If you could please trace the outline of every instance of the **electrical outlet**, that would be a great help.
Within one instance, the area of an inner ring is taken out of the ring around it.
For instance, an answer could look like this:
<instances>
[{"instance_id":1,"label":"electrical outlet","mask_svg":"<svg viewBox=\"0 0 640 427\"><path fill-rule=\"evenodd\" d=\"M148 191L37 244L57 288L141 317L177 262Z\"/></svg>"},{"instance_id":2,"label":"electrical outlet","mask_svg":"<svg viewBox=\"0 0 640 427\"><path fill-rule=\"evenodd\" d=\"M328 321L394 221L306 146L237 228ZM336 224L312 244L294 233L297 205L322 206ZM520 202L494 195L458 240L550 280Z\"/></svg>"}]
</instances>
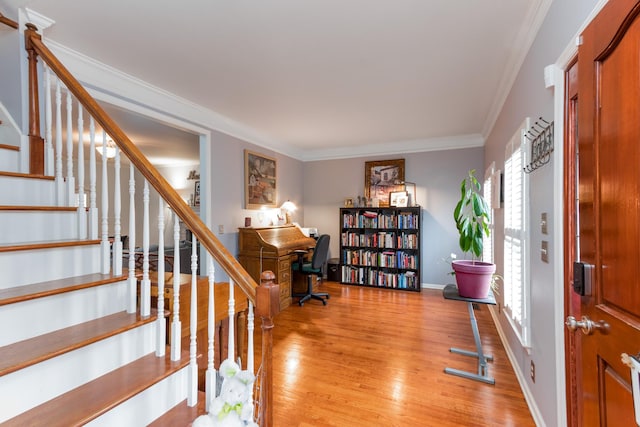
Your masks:
<instances>
[{"instance_id":1,"label":"electrical outlet","mask_svg":"<svg viewBox=\"0 0 640 427\"><path fill-rule=\"evenodd\" d=\"M218 230L219 234L224 234L224 224L223 226L222 224L218 226Z\"/></svg>"},{"instance_id":2,"label":"electrical outlet","mask_svg":"<svg viewBox=\"0 0 640 427\"><path fill-rule=\"evenodd\" d=\"M536 383L535 382L535 365L533 361L531 359L530 366L530 375L532 382Z\"/></svg>"}]
</instances>

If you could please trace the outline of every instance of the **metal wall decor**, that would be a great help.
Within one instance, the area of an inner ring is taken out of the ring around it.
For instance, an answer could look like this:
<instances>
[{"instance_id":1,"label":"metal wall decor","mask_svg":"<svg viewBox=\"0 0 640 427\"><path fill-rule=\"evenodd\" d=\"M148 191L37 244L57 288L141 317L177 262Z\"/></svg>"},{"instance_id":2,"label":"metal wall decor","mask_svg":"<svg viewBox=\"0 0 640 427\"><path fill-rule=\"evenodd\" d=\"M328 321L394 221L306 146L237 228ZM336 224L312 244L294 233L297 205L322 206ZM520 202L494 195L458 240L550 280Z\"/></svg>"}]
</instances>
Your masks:
<instances>
[{"instance_id":1,"label":"metal wall decor","mask_svg":"<svg viewBox=\"0 0 640 427\"><path fill-rule=\"evenodd\" d=\"M525 173L530 173L541 167L549 162L554 148L554 122L548 122L541 117L536 121L526 133L525 136L531 143L531 153L530 162L523 169Z\"/></svg>"}]
</instances>

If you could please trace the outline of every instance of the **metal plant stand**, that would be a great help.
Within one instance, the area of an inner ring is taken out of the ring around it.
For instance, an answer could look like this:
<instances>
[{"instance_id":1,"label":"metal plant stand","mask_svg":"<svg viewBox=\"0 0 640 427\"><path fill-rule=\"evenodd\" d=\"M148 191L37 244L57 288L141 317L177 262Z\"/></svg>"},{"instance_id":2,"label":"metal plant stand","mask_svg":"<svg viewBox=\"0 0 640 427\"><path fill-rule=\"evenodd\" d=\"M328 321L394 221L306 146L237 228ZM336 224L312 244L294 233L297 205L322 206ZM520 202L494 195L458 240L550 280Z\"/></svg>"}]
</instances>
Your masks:
<instances>
[{"instance_id":1,"label":"metal plant stand","mask_svg":"<svg viewBox=\"0 0 640 427\"><path fill-rule=\"evenodd\" d=\"M478 358L478 370L477 374L452 368L445 368L445 373L483 382L490 384L495 384L495 379L489 376L488 371L487 361L492 361L493 357L483 353L477 322L472 304L488 304L495 305L496 301L491 289L486 299L476 299L461 297L455 284L447 284L443 290L443 297L447 299L466 302L468 309L472 330L476 347L476 352L469 351L451 347L449 352Z\"/></svg>"}]
</instances>

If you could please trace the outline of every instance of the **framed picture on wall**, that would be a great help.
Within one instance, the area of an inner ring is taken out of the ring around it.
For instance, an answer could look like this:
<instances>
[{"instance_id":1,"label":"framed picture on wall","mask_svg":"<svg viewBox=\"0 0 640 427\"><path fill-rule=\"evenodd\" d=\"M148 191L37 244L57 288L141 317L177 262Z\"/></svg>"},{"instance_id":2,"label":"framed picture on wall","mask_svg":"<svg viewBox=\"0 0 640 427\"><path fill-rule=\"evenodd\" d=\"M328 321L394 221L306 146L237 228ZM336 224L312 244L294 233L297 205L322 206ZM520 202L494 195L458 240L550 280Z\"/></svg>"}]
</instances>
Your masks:
<instances>
[{"instance_id":1,"label":"framed picture on wall","mask_svg":"<svg viewBox=\"0 0 640 427\"><path fill-rule=\"evenodd\" d=\"M394 207L408 207L408 195L407 191L394 191L390 192L389 199L389 206Z\"/></svg>"},{"instance_id":2,"label":"framed picture on wall","mask_svg":"<svg viewBox=\"0 0 640 427\"><path fill-rule=\"evenodd\" d=\"M379 206L384 207L389 205L390 198L389 197L391 192L400 190L404 190L405 164L405 159L393 159L395 160L375 161L369 161L365 162L365 197L368 199L378 199Z\"/></svg>"},{"instance_id":3,"label":"framed picture on wall","mask_svg":"<svg viewBox=\"0 0 640 427\"><path fill-rule=\"evenodd\" d=\"M275 158L247 150L245 150L245 209L259 209L264 207L277 208L277 189L276 170L277 166Z\"/></svg>"},{"instance_id":4,"label":"framed picture on wall","mask_svg":"<svg viewBox=\"0 0 640 427\"><path fill-rule=\"evenodd\" d=\"M200 182L198 179L195 183L194 193L193 204L195 206L199 206L200 204Z\"/></svg>"}]
</instances>

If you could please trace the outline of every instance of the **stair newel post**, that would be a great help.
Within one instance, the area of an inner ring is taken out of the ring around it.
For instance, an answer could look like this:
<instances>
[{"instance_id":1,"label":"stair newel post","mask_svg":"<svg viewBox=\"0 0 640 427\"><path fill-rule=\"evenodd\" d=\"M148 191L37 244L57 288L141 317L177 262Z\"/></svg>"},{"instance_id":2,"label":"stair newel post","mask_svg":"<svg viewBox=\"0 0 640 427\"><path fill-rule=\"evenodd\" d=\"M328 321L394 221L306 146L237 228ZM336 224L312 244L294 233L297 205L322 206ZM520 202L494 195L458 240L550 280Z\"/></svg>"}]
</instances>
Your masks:
<instances>
[{"instance_id":1,"label":"stair newel post","mask_svg":"<svg viewBox=\"0 0 640 427\"><path fill-rule=\"evenodd\" d=\"M164 200L159 196L158 213L158 251L157 280L157 325L156 329L157 333L156 356L161 357L165 355L166 339L166 326L164 314L165 265L165 254L164 233L165 227Z\"/></svg>"},{"instance_id":2,"label":"stair newel post","mask_svg":"<svg viewBox=\"0 0 640 427\"><path fill-rule=\"evenodd\" d=\"M133 314L136 310L137 286L137 280L135 268L136 221L135 200L135 169L133 163L130 163L129 192L129 215L128 248L129 252L128 257L128 274L129 296L129 303L128 312Z\"/></svg>"},{"instance_id":3,"label":"stair newel post","mask_svg":"<svg viewBox=\"0 0 640 427\"><path fill-rule=\"evenodd\" d=\"M95 120L90 116L89 125L89 133L90 143L88 157L89 155L89 198L88 221L88 231L89 239L98 239L98 217L96 195L96 171L95 128Z\"/></svg>"},{"instance_id":4,"label":"stair newel post","mask_svg":"<svg viewBox=\"0 0 640 427\"><path fill-rule=\"evenodd\" d=\"M256 314L261 318L262 328L262 365L261 372L263 376L260 382L262 386L262 391L260 408L264 411L262 415L262 427L273 427L273 401L272 388L273 380L272 373L273 369L272 364L273 331L274 323L274 318L280 310L279 295L279 285L275 284L275 274L270 271L266 271L261 274L261 285L257 288L256 303Z\"/></svg>"},{"instance_id":5,"label":"stair newel post","mask_svg":"<svg viewBox=\"0 0 640 427\"><path fill-rule=\"evenodd\" d=\"M108 274L110 270L110 243L108 237L108 212L109 214L108 189L107 158L104 154L102 157L102 166L101 201L101 258L102 274ZM102 143L103 149L103 153L105 153L107 135L104 130L102 135L103 139Z\"/></svg>"},{"instance_id":6,"label":"stair newel post","mask_svg":"<svg viewBox=\"0 0 640 427\"><path fill-rule=\"evenodd\" d=\"M73 124L72 109L73 101L71 92L67 88L66 105L66 113L67 117L66 126L67 138L66 142L67 158L66 194L67 198L66 202L66 206L75 206L75 180L73 170Z\"/></svg>"},{"instance_id":7,"label":"stair newel post","mask_svg":"<svg viewBox=\"0 0 640 427\"><path fill-rule=\"evenodd\" d=\"M65 198L65 181L63 175L63 160L62 153L63 149L62 124L62 107L61 84L60 80L56 78L55 104L56 108L56 132L55 175L56 197L56 202L58 206L64 206L66 201Z\"/></svg>"},{"instance_id":8,"label":"stair newel post","mask_svg":"<svg viewBox=\"0 0 640 427\"><path fill-rule=\"evenodd\" d=\"M51 82L51 71L45 62L43 66L44 70L45 82L44 86L45 104L45 136L46 134L45 143L45 174L52 177L55 173L54 166L54 152L52 142L53 141L52 134L52 115Z\"/></svg>"},{"instance_id":9,"label":"stair newel post","mask_svg":"<svg viewBox=\"0 0 640 427\"><path fill-rule=\"evenodd\" d=\"M27 51L28 57L29 91L29 166L31 174L44 175L44 159L45 153L44 140L40 134L40 128L38 83L37 54L31 40L33 38L40 40L41 36L37 33L37 29L35 25L27 23L25 33L25 47Z\"/></svg>"},{"instance_id":10,"label":"stair newel post","mask_svg":"<svg viewBox=\"0 0 640 427\"><path fill-rule=\"evenodd\" d=\"M182 331L181 322L179 316L179 311L180 305L179 301L180 287L180 274L173 274L173 307L172 311L173 315L171 326L171 360L176 361L180 359L181 351L181 339ZM180 266L180 251L178 250L180 243L180 227L178 215L174 212L174 266ZM174 267L175 269L180 267Z\"/></svg>"},{"instance_id":11,"label":"stair newel post","mask_svg":"<svg viewBox=\"0 0 640 427\"><path fill-rule=\"evenodd\" d=\"M113 273L116 275L122 275L122 252L121 229L121 179L120 175L121 171L121 153L119 147L115 146L114 171L114 237L112 247Z\"/></svg>"},{"instance_id":12,"label":"stair newel post","mask_svg":"<svg viewBox=\"0 0 640 427\"><path fill-rule=\"evenodd\" d=\"M77 154L78 172L77 176L78 182L78 190L77 195L78 199L77 203L78 223L78 231L79 239L87 239L87 231L85 197L85 189L84 148L84 129L83 110L82 105L78 102L78 120L77 124L78 138L78 147Z\"/></svg>"},{"instance_id":13,"label":"stair newel post","mask_svg":"<svg viewBox=\"0 0 640 427\"><path fill-rule=\"evenodd\" d=\"M197 357L197 269L198 264L197 245L197 240L194 233L192 234L191 275L190 325L189 370L189 375L188 406L196 406L198 399L198 369L196 357Z\"/></svg>"},{"instance_id":14,"label":"stair newel post","mask_svg":"<svg viewBox=\"0 0 640 427\"><path fill-rule=\"evenodd\" d=\"M215 336L215 307L214 284L215 269L212 256L208 253L208 312L207 319L208 333L207 368L205 376L205 385L206 399L205 404L206 412L210 413L210 406L215 396L217 387L216 376L216 372L214 364Z\"/></svg>"},{"instance_id":15,"label":"stair newel post","mask_svg":"<svg viewBox=\"0 0 640 427\"><path fill-rule=\"evenodd\" d=\"M150 292L151 290L149 272L149 229L150 225L149 216L149 187L148 182L145 178L143 189L143 237L142 241L143 245L143 263L142 267L143 273L141 283L140 300L141 298L141 316L150 316Z\"/></svg>"}]
</instances>

